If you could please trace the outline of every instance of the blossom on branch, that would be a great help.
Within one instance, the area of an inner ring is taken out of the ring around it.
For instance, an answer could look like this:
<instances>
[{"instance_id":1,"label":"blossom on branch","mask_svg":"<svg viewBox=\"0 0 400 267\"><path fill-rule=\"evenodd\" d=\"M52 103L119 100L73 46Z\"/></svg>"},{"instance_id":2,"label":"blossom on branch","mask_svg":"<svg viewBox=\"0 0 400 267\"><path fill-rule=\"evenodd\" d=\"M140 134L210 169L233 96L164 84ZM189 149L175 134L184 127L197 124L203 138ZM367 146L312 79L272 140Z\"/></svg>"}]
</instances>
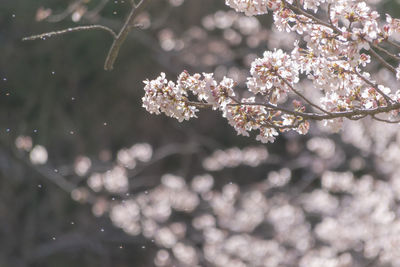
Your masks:
<instances>
[{"instance_id":1,"label":"blossom on branch","mask_svg":"<svg viewBox=\"0 0 400 267\"><path fill-rule=\"evenodd\" d=\"M400 79L400 56L392 52L393 48L400 49L400 45L391 40L391 36L400 31L399 21L386 14L386 23L380 21L380 15L369 7L364 1L348 0L302 0L298 1L286 0L225 0L226 5L249 16L266 14L269 10L273 12L274 23L278 30L297 33L302 39L295 41L293 50L289 53L279 49L264 52L262 58L257 58L251 64L250 73L246 85L251 97L237 99L233 89L236 84L232 79L224 77L221 82L217 82L211 73L189 75L186 71L180 74L176 84L166 80L164 73L155 80L145 82L146 95L143 99L143 105L149 112L158 114L162 112L181 121L196 117L197 108L210 107L221 112L238 134L249 137L251 131L258 130L259 134L256 139L266 143L274 141L279 132L294 130L301 134L307 134L311 120L321 121L334 132L339 131L345 118L355 120L370 116L375 119L394 123L400 109L399 90L375 80L369 72L369 65L373 59L392 73L395 78ZM312 84L311 88L304 89L302 85L304 80L309 80ZM322 97L310 99L314 89ZM398 60L395 68L386 58ZM385 119L377 118L379 114L385 115ZM188 99L194 95L194 101Z\"/></svg>"}]
</instances>

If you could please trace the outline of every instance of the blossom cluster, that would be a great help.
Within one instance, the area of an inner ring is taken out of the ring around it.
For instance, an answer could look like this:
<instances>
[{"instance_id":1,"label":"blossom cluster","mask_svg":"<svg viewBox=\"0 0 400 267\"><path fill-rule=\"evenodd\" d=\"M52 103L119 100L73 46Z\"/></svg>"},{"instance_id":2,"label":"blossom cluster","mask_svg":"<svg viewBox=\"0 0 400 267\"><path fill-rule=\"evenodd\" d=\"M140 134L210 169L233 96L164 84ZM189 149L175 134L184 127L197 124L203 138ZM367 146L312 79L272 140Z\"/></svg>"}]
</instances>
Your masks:
<instances>
[{"instance_id":1,"label":"blossom cluster","mask_svg":"<svg viewBox=\"0 0 400 267\"><path fill-rule=\"evenodd\" d=\"M305 0L301 1L281 0L226 0L226 4L238 12L242 12L249 16L265 14L272 10L275 27L280 31L298 34L303 40L296 40L292 52L286 52L280 49L265 51L262 58L255 59L251 65L250 74L245 85L252 96L236 100L233 89L235 82L225 76L221 82L214 81L213 74L196 74L192 76L185 72L179 75L177 83L167 81L164 74L152 81L146 81L144 102L144 106L149 112L158 114L162 112L181 121L194 117L198 108L210 106L221 111L223 115L239 134L248 136L250 130L259 130L258 140L265 142L273 142L279 131L294 130L302 134L308 133L310 120L321 120L334 131L340 130L345 118L355 119L382 114L390 121L397 116L400 105L400 91L376 80L368 71L367 67L373 57L385 68L392 72L396 78L400 79L400 67L393 67L384 57L399 60L398 56L385 46L390 45L398 49L400 45L390 39L400 31L400 20L386 16L386 22L380 21L380 15L369 7L364 1L346 0ZM311 101L306 95L312 94L304 90L300 83L307 80L313 84L308 91L316 90L323 95L318 99ZM190 94L197 96L197 102L188 100ZM294 98L293 105L289 104Z\"/></svg>"},{"instance_id":2,"label":"blossom cluster","mask_svg":"<svg viewBox=\"0 0 400 267\"><path fill-rule=\"evenodd\" d=\"M176 84L165 79L164 72L157 79L150 81L145 81L145 95L143 99L143 106L151 113L159 114L163 111L166 115L182 121L196 116L197 107L211 107L222 112L222 114L241 136L249 136L249 131L259 130L259 135L255 138L265 143L274 141L279 129L292 128L305 135L309 127L308 121L302 121L288 113L282 116L280 112L272 111L266 106L258 104L255 97L236 99L234 90L235 82L231 79L226 77L219 83L214 79L212 74L207 73L191 75L184 70L179 76ZM291 85L298 81L295 71L290 69L286 62L288 62L288 56L280 50L273 53L265 53L264 58L255 61L252 68L253 76L248 83L254 91L269 96L271 104L276 104L277 100L284 98ZM189 92L197 97L197 102L190 101L187 97ZM301 104L294 104L301 109ZM297 120L298 126L294 125ZM278 77L274 77L275 73Z\"/></svg>"},{"instance_id":3,"label":"blossom cluster","mask_svg":"<svg viewBox=\"0 0 400 267\"><path fill-rule=\"evenodd\" d=\"M174 265L195 266L206 262L215 266L322 266L346 267L375 262L377 266L398 266L399 224L400 220L395 204L400 198L400 186L395 174L390 180L376 180L369 174L357 177L351 172L343 172L323 170L319 177L321 187L299 192L292 173L287 167L266 173L266 177L252 186L244 188L235 183L224 184L221 188L217 188L215 178L209 174L198 175L190 179L171 174L162 175L159 184L150 190L133 195L128 195L123 201L109 201L106 210L113 224L132 236L142 235L156 245L158 251L154 258L154 265L159 266L170 266ZM315 136L309 142L309 151L315 151L314 146L321 147L326 140ZM245 162L247 155L237 148L228 152L238 161ZM190 220L176 220L175 213L184 213ZM321 159L317 154L316 159L332 164L332 158ZM244 148L244 152L255 148Z\"/></svg>"},{"instance_id":4,"label":"blossom cluster","mask_svg":"<svg viewBox=\"0 0 400 267\"><path fill-rule=\"evenodd\" d=\"M197 106L207 106L221 111L223 115L239 134L249 137L249 131L254 130L259 130L259 134L256 139L265 142L273 142L278 133L276 129L270 126L275 122L272 119L280 114L272 114L264 107L259 105L255 105L255 97L244 98L239 101L235 99L235 94L233 88L235 84L233 80L225 77L220 83L217 83L211 74L204 73L203 75L198 74L190 75L185 70L179 76L176 84L165 79L165 75L163 72L156 80L150 81L145 81L146 85L145 89L146 93L143 99L143 105L149 112L159 114L160 111L171 117L175 118L181 121L196 116L193 111L197 111ZM198 102L189 101L186 97L189 91L197 97ZM179 97L179 99L170 96L172 95Z\"/></svg>"}]
</instances>

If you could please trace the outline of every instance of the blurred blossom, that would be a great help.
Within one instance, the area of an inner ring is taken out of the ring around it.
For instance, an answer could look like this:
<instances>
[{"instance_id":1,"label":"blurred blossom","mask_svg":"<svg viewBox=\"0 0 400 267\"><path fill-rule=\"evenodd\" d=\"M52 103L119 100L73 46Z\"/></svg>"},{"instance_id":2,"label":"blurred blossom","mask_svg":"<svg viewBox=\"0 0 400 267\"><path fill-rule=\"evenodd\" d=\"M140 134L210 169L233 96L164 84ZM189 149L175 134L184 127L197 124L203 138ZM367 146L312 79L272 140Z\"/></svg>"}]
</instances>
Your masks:
<instances>
[{"instance_id":1,"label":"blurred blossom","mask_svg":"<svg viewBox=\"0 0 400 267\"><path fill-rule=\"evenodd\" d=\"M325 172L324 172L321 179L322 179L322 184L323 188L325 188L333 192L349 192L354 186L353 180L354 178L352 173L350 172L335 172L327 171Z\"/></svg>"},{"instance_id":2,"label":"blurred blossom","mask_svg":"<svg viewBox=\"0 0 400 267\"><path fill-rule=\"evenodd\" d=\"M32 138L29 136L18 136L15 141L15 145L19 150L30 151L32 148Z\"/></svg>"},{"instance_id":3,"label":"blurred blossom","mask_svg":"<svg viewBox=\"0 0 400 267\"><path fill-rule=\"evenodd\" d=\"M89 196L89 193L87 189L83 187L79 187L71 191L71 198L76 201L83 203L85 203L87 200Z\"/></svg>"},{"instance_id":4,"label":"blurred blossom","mask_svg":"<svg viewBox=\"0 0 400 267\"><path fill-rule=\"evenodd\" d=\"M231 168L236 167L242 164L251 166L255 167L266 161L268 157L268 153L265 147L262 146L258 147L247 147L242 150L238 148L232 148L225 150L218 150L214 152L211 156L204 159L203 163L203 167L207 170L212 171L216 171L221 170L225 168Z\"/></svg>"},{"instance_id":5,"label":"blurred blossom","mask_svg":"<svg viewBox=\"0 0 400 267\"><path fill-rule=\"evenodd\" d=\"M191 212L196 208L199 203L199 199L197 195L197 194L188 190L181 190L183 191L175 192L171 192L170 198L171 204L174 209L178 211Z\"/></svg>"},{"instance_id":6,"label":"blurred blossom","mask_svg":"<svg viewBox=\"0 0 400 267\"><path fill-rule=\"evenodd\" d=\"M198 259L196 251L192 246L189 246L182 243L177 243L172 249L174 255L176 259L177 259L184 264L188 265L189 266L194 266L198 263Z\"/></svg>"},{"instance_id":7,"label":"blurred blossom","mask_svg":"<svg viewBox=\"0 0 400 267\"><path fill-rule=\"evenodd\" d=\"M274 27L269 31L267 33L264 29L260 35L264 35L263 37L268 43L268 47L279 47L285 49L292 49L294 43L297 39L295 34L291 33L287 34L281 34L283 33Z\"/></svg>"},{"instance_id":8,"label":"blurred blossom","mask_svg":"<svg viewBox=\"0 0 400 267\"><path fill-rule=\"evenodd\" d=\"M84 14L86 13L87 9L85 6L80 6L72 13L71 18L73 22L79 22Z\"/></svg>"},{"instance_id":9,"label":"blurred blossom","mask_svg":"<svg viewBox=\"0 0 400 267\"><path fill-rule=\"evenodd\" d=\"M136 161L135 159L128 149L122 149L118 151L117 155L117 159L118 163L122 165L124 167L130 169L132 169L136 167Z\"/></svg>"},{"instance_id":10,"label":"blurred blossom","mask_svg":"<svg viewBox=\"0 0 400 267\"><path fill-rule=\"evenodd\" d=\"M177 240L176 236L173 233L168 227L163 227L158 230L155 235L155 243L159 245L166 248L171 248L176 244Z\"/></svg>"},{"instance_id":11,"label":"blurred blossom","mask_svg":"<svg viewBox=\"0 0 400 267\"><path fill-rule=\"evenodd\" d=\"M92 213L97 217L103 216L108 210L109 209L109 205L108 201L104 198L97 198L93 206L92 207Z\"/></svg>"},{"instance_id":12,"label":"blurred blossom","mask_svg":"<svg viewBox=\"0 0 400 267\"><path fill-rule=\"evenodd\" d=\"M222 11L217 11L214 15L214 19L215 25L217 28L224 29L231 27L233 24L238 15L236 12L230 11L226 12Z\"/></svg>"},{"instance_id":13,"label":"blurred blossom","mask_svg":"<svg viewBox=\"0 0 400 267\"><path fill-rule=\"evenodd\" d=\"M169 266L171 261L170 256L168 251L164 249L162 249L158 251L154 260L154 264L157 266Z\"/></svg>"},{"instance_id":14,"label":"blurred blossom","mask_svg":"<svg viewBox=\"0 0 400 267\"><path fill-rule=\"evenodd\" d=\"M372 146L372 142L371 137L367 135L363 126L361 122L352 121L352 123L345 123L344 126L343 130L341 133L342 138L346 143L350 143L354 146L364 151L368 151L370 150Z\"/></svg>"},{"instance_id":15,"label":"blurred blossom","mask_svg":"<svg viewBox=\"0 0 400 267\"><path fill-rule=\"evenodd\" d=\"M140 226L138 222L140 218L140 210L138 204L133 200L128 200L112 207L110 213L110 217L114 225L121 228L126 232L132 235L138 235L141 230Z\"/></svg>"},{"instance_id":16,"label":"blurred blossom","mask_svg":"<svg viewBox=\"0 0 400 267\"><path fill-rule=\"evenodd\" d=\"M228 185L224 185L222 189L222 194L223 198L227 200L228 201L234 201L239 194L239 190L240 190L238 185L236 184L226 184Z\"/></svg>"},{"instance_id":17,"label":"blurred blossom","mask_svg":"<svg viewBox=\"0 0 400 267\"><path fill-rule=\"evenodd\" d=\"M114 168L104 173L103 177L103 181L105 189L112 193L122 193L128 191L128 187L129 185L126 170L125 168L119 166L115 166Z\"/></svg>"},{"instance_id":18,"label":"blurred blossom","mask_svg":"<svg viewBox=\"0 0 400 267\"><path fill-rule=\"evenodd\" d=\"M216 222L215 217L209 214L205 214L194 218L192 223L193 227L200 230L201 229L203 229L211 227L215 227Z\"/></svg>"},{"instance_id":19,"label":"blurred blossom","mask_svg":"<svg viewBox=\"0 0 400 267\"><path fill-rule=\"evenodd\" d=\"M228 73L227 76L231 78L236 81L236 82L240 84L241 83L243 84L247 79L246 75L244 74L242 70L236 67L231 67L228 69Z\"/></svg>"},{"instance_id":20,"label":"blurred blossom","mask_svg":"<svg viewBox=\"0 0 400 267\"><path fill-rule=\"evenodd\" d=\"M213 227L209 227L205 229L204 230L204 238L206 243L210 243L212 244L219 243L223 242L227 234L227 232Z\"/></svg>"},{"instance_id":21,"label":"blurred blossom","mask_svg":"<svg viewBox=\"0 0 400 267\"><path fill-rule=\"evenodd\" d=\"M191 186L192 190L198 193L202 193L207 192L211 190L214 184L214 179L211 175L207 174L203 174L205 175L199 175L194 177L191 183Z\"/></svg>"},{"instance_id":22,"label":"blurred blossom","mask_svg":"<svg viewBox=\"0 0 400 267\"><path fill-rule=\"evenodd\" d=\"M311 251L304 256L301 260L299 264L300 267L318 267L322 266L331 267L351 267L355 265L353 265L352 256L348 253L346 253L339 255L331 249L327 248L321 248L323 249Z\"/></svg>"},{"instance_id":23,"label":"blurred blossom","mask_svg":"<svg viewBox=\"0 0 400 267\"><path fill-rule=\"evenodd\" d=\"M89 170L91 166L91 160L87 157L83 156L79 156L75 161L74 168L75 173L79 176L83 176L86 175Z\"/></svg>"},{"instance_id":24,"label":"blurred blossom","mask_svg":"<svg viewBox=\"0 0 400 267\"><path fill-rule=\"evenodd\" d=\"M339 203L338 199L324 190L318 189L316 189L311 192L312 193L304 194L301 201L303 204L306 211L312 213L318 213L330 215L334 214L339 205Z\"/></svg>"},{"instance_id":25,"label":"blurred blossom","mask_svg":"<svg viewBox=\"0 0 400 267\"><path fill-rule=\"evenodd\" d=\"M147 238L153 238L156 232L159 227L157 223L154 220L150 219L145 219L141 221L142 227L142 231L143 235Z\"/></svg>"},{"instance_id":26,"label":"blurred blossom","mask_svg":"<svg viewBox=\"0 0 400 267\"><path fill-rule=\"evenodd\" d=\"M271 186L276 187L284 186L285 185L290 181L291 177L291 172L288 168L284 168L277 172L275 171L269 172L268 177L268 181Z\"/></svg>"},{"instance_id":27,"label":"blurred blossom","mask_svg":"<svg viewBox=\"0 0 400 267\"><path fill-rule=\"evenodd\" d=\"M183 4L184 2L184 0L169 0L169 3L174 6L179 6Z\"/></svg>"},{"instance_id":28,"label":"blurred blossom","mask_svg":"<svg viewBox=\"0 0 400 267\"><path fill-rule=\"evenodd\" d=\"M138 25L139 24L142 29L146 29L150 28L151 24L151 19L148 13L146 12L142 12L142 13L138 15L135 21Z\"/></svg>"},{"instance_id":29,"label":"blurred blossom","mask_svg":"<svg viewBox=\"0 0 400 267\"><path fill-rule=\"evenodd\" d=\"M174 175L170 174L166 174L161 177L161 181L163 185L171 189L176 189L176 190L185 188L186 187L186 183L184 179L181 177Z\"/></svg>"},{"instance_id":30,"label":"blurred blossom","mask_svg":"<svg viewBox=\"0 0 400 267\"><path fill-rule=\"evenodd\" d=\"M261 26L258 20L254 17L240 16L234 23L236 28L244 35L248 35L253 34L259 31Z\"/></svg>"},{"instance_id":31,"label":"blurred blossom","mask_svg":"<svg viewBox=\"0 0 400 267\"><path fill-rule=\"evenodd\" d=\"M142 211L145 216L150 218L158 222L163 222L167 220L171 214L171 207L169 203L165 201L166 202L158 202L152 205L145 206Z\"/></svg>"},{"instance_id":32,"label":"blurred blossom","mask_svg":"<svg viewBox=\"0 0 400 267\"><path fill-rule=\"evenodd\" d=\"M88 186L95 192L98 192L102 190L103 186L103 178L101 174L97 173L94 173L88 178L87 182Z\"/></svg>"},{"instance_id":33,"label":"blurred blossom","mask_svg":"<svg viewBox=\"0 0 400 267\"><path fill-rule=\"evenodd\" d=\"M29 155L31 163L35 165L41 165L46 163L48 159L48 155L47 151L45 147L40 145L35 145L31 151L30 150L30 155Z\"/></svg>"},{"instance_id":34,"label":"blurred blossom","mask_svg":"<svg viewBox=\"0 0 400 267\"><path fill-rule=\"evenodd\" d=\"M158 36L161 48L166 51L170 51L174 49L176 41L173 31L170 29L167 28L159 32L159 36Z\"/></svg>"},{"instance_id":35,"label":"blurred blossom","mask_svg":"<svg viewBox=\"0 0 400 267\"><path fill-rule=\"evenodd\" d=\"M148 162L151 159L153 151L151 145L150 145L146 143L140 143L133 145L131 148L127 149L125 148L118 151L117 156L117 162L126 168L131 169L136 168L137 160L144 162Z\"/></svg>"},{"instance_id":36,"label":"blurred blossom","mask_svg":"<svg viewBox=\"0 0 400 267\"><path fill-rule=\"evenodd\" d=\"M332 158L335 152L335 145L333 141L327 138L314 137L307 141L307 147L309 150L314 152L319 156L325 159Z\"/></svg>"},{"instance_id":37,"label":"blurred blossom","mask_svg":"<svg viewBox=\"0 0 400 267\"><path fill-rule=\"evenodd\" d=\"M225 29L223 33L224 38L232 45L239 45L242 40L242 39L241 35L236 32L235 30L231 29Z\"/></svg>"},{"instance_id":38,"label":"blurred blossom","mask_svg":"<svg viewBox=\"0 0 400 267\"><path fill-rule=\"evenodd\" d=\"M169 227L174 234L178 239L181 239L185 237L186 233L186 224L181 222L174 222L176 223L172 223Z\"/></svg>"},{"instance_id":39,"label":"blurred blossom","mask_svg":"<svg viewBox=\"0 0 400 267\"><path fill-rule=\"evenodd\" d=\"M133 145L130 149L130 154L136 159L143 162L147 162L151 159L153 154L153 150L150 144L146 143L140 143Z\"/></svg>"},{"instance_id":40,"label":"blurred blossom","mask_svg":"<svg viewBox=\"0 0 400 267\"><path fill-rule=\"evenodd\" d=\"M215 29L215 23L213 17L210 15L206 16L202 19L202 24L204 28L210 31Z\"/></svg>"},{"instance_id":41,"label":"blurred blossom","mask_svg":"<svg viewBox=\"0 0 400 267\"><path fill-rule=\"evenodd\" d=\"M37 11L35 17L36 21L40 21L44 20L49 17L52 13L52 10L49 8L40 7Z\"/></svg>"}]
</instances>

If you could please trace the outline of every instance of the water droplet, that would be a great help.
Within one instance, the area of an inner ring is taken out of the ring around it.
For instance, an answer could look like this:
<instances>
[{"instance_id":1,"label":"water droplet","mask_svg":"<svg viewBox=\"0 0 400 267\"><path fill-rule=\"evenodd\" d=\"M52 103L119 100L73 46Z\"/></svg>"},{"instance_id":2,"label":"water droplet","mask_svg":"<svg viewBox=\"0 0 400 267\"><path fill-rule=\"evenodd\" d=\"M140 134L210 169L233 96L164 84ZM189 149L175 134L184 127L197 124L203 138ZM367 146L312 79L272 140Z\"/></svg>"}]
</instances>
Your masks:
<instances>
[{"instance_id":1,"label":"water droplet","mask_svg":"<svg viewBox=\"0 0 400 267\"><path fill-rule=\"evenodd\" d=\"M118 12L114 11L113 14L116 15L117 13Z\"/></svg>"},{"instance_id":2,"label":"water droplet","mask_svg":"<svg viewBox=\"0 0 400 267\"><path fill-rule=\"evenodd\" d=\"M118 247L121 249L123 249L123 246L121 245Z\"/></svg>"},{"instance_id":3,"label":"water droplet","mask_svg":"<svg viewBox=\"0 0 400 267\"><path fill-rule=\"evenodd\" d=\"M115 197L112 197L111 200L114 201L115 199Z\"/></svg>"},{"instance_id":4,"label":"water droplet","mask_svg":"<svg viewBox=\"0 0 400 267\"><path fill-rule=\"evenodd\" d=\"M58 169L54 169L54 172L57 173L58 173Z\"/></svg>"},{"instance_id":5,"label":"water droplet","mask_svg":"<svg viewBox=\"0 0 400 267\"><path fill-rule=\"evenodd\" d=\"M71 100L74 101L75 99L75 97L71 97Z\"/></svg>"},{"instance_id":6,"label":"water droplet","mask_svg":"<svg viewBox=\"0 0 400 267\"><path fill-rule=\"evenodd\" d=\"M7 133L11 131L10 130L8 127L6 130Z\"/></svg>"},{"instance_id":7,"label":"water droplet","mask_svg":"<svg viewBox=\"0 0 400 267\"><path fill-rule=\"evenodd\" d=\"M10 96L10 93L8 92L4 95L9 96Z\"/></svg>"},{"instance_id":8,"label":"water droplet","mask_svg":"<svg viewBox=\"0 0 400 267\"><path fill-rule=\"evenodd\" d=\"M126 193L126 196L130 196L130 193Z\"/></svg>"},{"instance_id":9,"label":"water droplet","mask_svg":"<svg viewBox=\"0 0 400 267\"><path fill-rule=\"evenodd\" d=\"M36 129L34 129L33 132L36 133L39 131Z\"/></svg>"},{"instance_id":10,"label":"water droplet","mask_svg":"<svg viewBox=\"0 0 400 267\"><path fill-rule=\"evenodd\" d=\"M103 125L106 126L107 126L107 122L104 122Z\"/></svg>"},{"instance_id":11,"label":"water droplet","mask_svg":"<svg viewBox=\"0 0 400 267\"><path fill-rule=\"evenodd\" d=\"M54 75L55 73L55 71L52 71L51 74Z\"/></svg>"},{"instance_id":12,"label":"water droplet","mask_svg":"<svg viewBox=\"0 0 400 267\"><path fill-rule=\"evenodd\" d=\"M12 14L12 18L15 18L17 16L14 14Z\"/></svg>"},{"instance_id":13,"label":"water droplet","mask_svg":"<svg viewBox=\"0 0 400 267\"><path fill-rule=\"evenodd\" d=\"M105 231L104 228L101 228L100 231L103 232Z\"/></svg>"},{"instance_id":14,"label":"water droplet","mask_svg":"<svg viewBox=\"0 0 400 267\"><path fill-rule=\"evenodd\" d=\"M143 249L147 248L143 245L142 248Z\"/></svg>"},{"instance_id":15,"label":"water droplet","mask_svg":"<svg viewBox=\"0 0 400 267\"><path fill-rule=\"evenodd\" d=\"M148 193L147 189L146 191L143 192L147 195Z\"/></svg>"},{"instance_id":16,"label":"water droplet","mask_svg":"<svg viewBox=\"0 0 400 267\"><path fill-rule=\"evenodd\" d=\"M56 240L56 237L52 237L52 240Z\"/></svg>"},{"instance_id":17,"label":"water droplet","mask_svg":"<svg viewBox=\"0 0 400 267\"><path fill-rule=\"evenodd\" d=\"M72 221L69 223L72 225L76 224Z\"/></svg>"},{"instance_id":18,"label":"water droplet","mask_svg":"<svg viewBox=\"0 0 400 267\"><path fill-rule=\"evenodd\" d=\"M70 131L70 134L73 135L74 133L74 131Z\"/></svg>"},{"instance_id":19,"label":"water droplet","mask_svg":"<svg viewBox=\"0 0 400 267\"><path fill-rule=\"evenodd\" d=\"M151 242L154 243L155 241L156 240L152 239Z\"/></svg>"},{"instance_id":20,"label":"water droplet","mask_svg":"<svg viewBox=\"0 0 400 267\"><path fill-rule=\"evenodd\" d=\"M40 184L38 184L38 188L42 188L42 185Z\"/></svg>"},{"instance_id":21,"label":"water droplet","mask_svg":"<svg viewBox=\"0 0 400 267\"><path fill-rule=\"evenodd\" d=\"M7 78L3 78L3 81L7 81Z\"/></svg>"}]
</instances>

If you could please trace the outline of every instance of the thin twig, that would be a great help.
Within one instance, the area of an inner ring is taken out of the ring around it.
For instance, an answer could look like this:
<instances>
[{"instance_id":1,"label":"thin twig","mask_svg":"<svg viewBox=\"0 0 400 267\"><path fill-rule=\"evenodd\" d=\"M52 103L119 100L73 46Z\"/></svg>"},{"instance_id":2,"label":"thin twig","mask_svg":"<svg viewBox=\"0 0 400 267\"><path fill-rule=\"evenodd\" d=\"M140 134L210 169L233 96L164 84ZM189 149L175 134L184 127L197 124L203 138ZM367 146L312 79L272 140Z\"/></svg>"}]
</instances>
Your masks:
<instances>
[{"instance_id":1,"label":"thin twig","mask_svg":"<svg viewBox=\"0 0 400 267\"><path fill-rule=\"evenodd\" d=\"M389 39L385 39L385 41L393 46L397 47L396 48L400 49L400 45L395 42L394 42Z\"/></svg>"},{"instance_id":2,"label":"thin twig","mask_svg":"<svg viewBox=\"0 0 400 267\"><path fill-rule=\"evenodd\" d=\"M306 102L311 106L319 110L324 113L329 114L331 113L325 110L319 106L313 103L307 98L304 96L291 85L287 80L282 77L277 73L275 74L289 87L292 91Z\"/></svg>"},{"instance_id":3,"label":"thin twig","mask_svg":"<svg viewBox=\"0 0 400 267\"><path fill-rule=\"evenodd\" d=\"M396 74L396 70L393 66L386 62L384 58L383 58L378 54L371 48L368 50L371 52L372 56L373 56L382 64L393 73Z\"/></svg>"},{"instance_id":4,"label":"thin twig","mask_svg":"<svg viewBox=\"0 0 400 267\"><path fill-rule=\"evenodd\" d=\"M376 115L372 115L372 118L375 120L387 123L390 123L395 124L400 123L400 120L393 121L389 120L383 119L376 117Z\"/></svg>"},{"instance_id":5,"label":"thin twig","mask_svg":"<svg viewBox=\"0 0 400 267\"><path fill-rule=\"evenodd\" d=\"M388 106L379 107L371 109L355 109L346 111L332 112L328 114L297 112L288 110L283 108L277 107L270 105L276 110L284 112L288 114L297 116L301 117L305 120L314 120L319 121L332 119L339 118L345 118L352 119L356 120L361 119L367 116L372 116L383 113L387 113L393 110L400 109L400 103L395 103L394 105ZM261 106L270 107L268 104L262 103L237 103L240 105L256 105Z\"/></svg>"},{"instance_id":6,"label":"thin twig","mask_svg":"<svg viewBox=\"0 0 400 267\"><path fill-rule=\"evenodd\" d=\"M400 57L399 57L394 54L393 54L384 48L381 47L377 45L375 45L371 43L370 45L372 46L376 49L384 53L388 56L396 60L400 60Z\"/></svg>"},{"instance_id":7,"label":"thin twig","mask_svg":"<svg viewBox=\"0 0 400 267\"><path fill-rule=\"evenodd\" d=\"M392 105L392 104L394 101L387 95L381 90L378 87L378 86L367 79L365 77L355 70L354 69L354 73L366 83L370 86L374 88L386 101L388 106Z\"/></svg>"},{"instance_id":8,"label":"thin twig","mask_svg":"<svg viewBox=\"0 0 400 267\"><path fill-rule=\"evenodd\" d=\"M26 41L28 41L40 39L44 39L58 35L66 34L67 33L80 31L91 30L100 29L98 30L103 30L109 33L113 36L113 39L117 38L117 36L115 32L111 29L105 26L101 25L90 25L86 26L80 26L57 31L49 32L37 35L26 37L21 40Z\"/></svg>"}]
</instances>

